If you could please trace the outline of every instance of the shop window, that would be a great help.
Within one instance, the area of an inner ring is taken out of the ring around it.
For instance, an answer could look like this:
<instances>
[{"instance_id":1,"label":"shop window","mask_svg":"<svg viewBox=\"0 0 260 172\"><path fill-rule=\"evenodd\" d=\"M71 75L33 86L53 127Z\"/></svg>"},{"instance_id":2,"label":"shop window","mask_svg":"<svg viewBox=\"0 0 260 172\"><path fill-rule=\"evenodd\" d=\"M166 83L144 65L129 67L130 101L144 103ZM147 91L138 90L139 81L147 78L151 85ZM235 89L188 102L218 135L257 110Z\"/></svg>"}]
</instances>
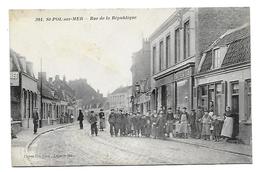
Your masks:
<instances>
[{"instance_id":1,"label":"shop window","mask_svg":"<svg viewBox=\"0 0 260 172\"><path fill-rule=\"evenodd\" d=\"M231 84L231 93L232 97L231 95L232 101L231 99L232 110L233 112L238 114L239 112L239 84L238 82L234 82L232 83Z\"/></svg>"}]
</instances>

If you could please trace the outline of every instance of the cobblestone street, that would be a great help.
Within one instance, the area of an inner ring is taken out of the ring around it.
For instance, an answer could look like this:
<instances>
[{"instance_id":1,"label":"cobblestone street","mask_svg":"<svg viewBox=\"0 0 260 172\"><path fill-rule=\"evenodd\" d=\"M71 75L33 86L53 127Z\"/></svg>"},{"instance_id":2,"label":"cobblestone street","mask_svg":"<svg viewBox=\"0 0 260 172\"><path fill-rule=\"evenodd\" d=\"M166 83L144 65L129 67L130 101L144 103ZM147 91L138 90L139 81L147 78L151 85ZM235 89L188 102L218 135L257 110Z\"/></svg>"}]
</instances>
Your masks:
<instances>
[{"instance_id":1,"label":"cobblestone street","mask_svg":"<svg viewBox=\"0 0 260 172\"><path fill-rule=\"evenodd\" d=\"M216 164L223 163L252 163L252 157L244 155L241 155L225 151L220 151L196 145L177 142L170 140L162 140L147 138L125 137L110 137L109 132L108 131L100 132L98 137L92 137L90 134L89 125L85 123L84 130L80 130L77 125L72 126L52 132L47 133L41 136L30 146L29 150L25 156L33 166L61 166L68 165L66 166L85 165L134 165L177 164Z\"/></svg>"}]
</instances>

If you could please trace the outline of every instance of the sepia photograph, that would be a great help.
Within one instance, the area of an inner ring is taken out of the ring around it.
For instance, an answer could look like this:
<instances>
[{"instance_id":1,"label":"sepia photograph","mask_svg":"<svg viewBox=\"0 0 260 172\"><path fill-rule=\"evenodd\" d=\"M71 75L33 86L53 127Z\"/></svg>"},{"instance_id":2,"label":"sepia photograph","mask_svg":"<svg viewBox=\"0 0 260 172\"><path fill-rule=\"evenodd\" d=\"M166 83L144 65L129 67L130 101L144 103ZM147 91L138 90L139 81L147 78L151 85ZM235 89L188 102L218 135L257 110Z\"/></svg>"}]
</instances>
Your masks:
<instances>
[{"instance_id":1,"label":"sepia photograph","mask_svg":"<svg viewBox=\"0 0 260 172\"><path fill-rule=\"evenodd\" d=\"M11 161L12 167L57 167L80 166L130 166L187 165L246 164L252 164L252 128L251 105L251 70L250 7L179 7L177 8L157 8L129 9L125 8L93 9L9 9L10 107Z\"/></svg>"}]
</instances>

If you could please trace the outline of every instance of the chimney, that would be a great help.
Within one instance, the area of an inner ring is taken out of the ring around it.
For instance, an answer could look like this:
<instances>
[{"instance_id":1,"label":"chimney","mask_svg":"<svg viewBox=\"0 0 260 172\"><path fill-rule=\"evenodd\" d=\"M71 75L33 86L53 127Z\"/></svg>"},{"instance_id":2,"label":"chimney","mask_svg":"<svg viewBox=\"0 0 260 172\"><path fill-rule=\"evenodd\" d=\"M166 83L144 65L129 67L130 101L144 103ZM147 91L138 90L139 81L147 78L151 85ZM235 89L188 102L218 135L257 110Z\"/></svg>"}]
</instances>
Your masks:
<instances>
[{"instance_id":1,"label":"chimney","mask_svg":"<svg viewBox=\"0 0 260 172\"><path fill-rule=\"evenodd\" d=\"M42 78L43 81L46 81L46 72L38 72L38 80L40 80Z\"/></svg>"},{"instance_id":2,"label":"chimney","mask_svg":"<svg viewBox=\"0 0 260 172\"><path fill-rule=\"evenodd\" d=\"M56 74L55 79L55 81L58 81L60 79L58 74L57 76Z\"/></svg>"},{"instance_id":3,"label":"chimney","mask_svg":"<svg viewBox=\"0 0 260 172\"><path fill-rule=\"evenodd\" d=\"M20 56L21 67L23 72L26 72L26 62L25 57Z\"/></svg>"},{"instance_id":4,"label":"chimney","mask_svg":"<svg viewBox=\"0 0 260 172\"><path fill-rule=\"evenodd\" d=\"M27 73L31 76L33 76L33 66L32 62L28 61L26 63L27 69Z\"/></svg>"},{"instance_id":5,"label":"chimney","mask_svg":"<svg viewBox=\"0 0 260 172\"><path fill-rule=\"evenodd\" d=\"M53 82L53 78L51 77L49 77L49 83L52 83Z\"/></svg>"}]
</instances>

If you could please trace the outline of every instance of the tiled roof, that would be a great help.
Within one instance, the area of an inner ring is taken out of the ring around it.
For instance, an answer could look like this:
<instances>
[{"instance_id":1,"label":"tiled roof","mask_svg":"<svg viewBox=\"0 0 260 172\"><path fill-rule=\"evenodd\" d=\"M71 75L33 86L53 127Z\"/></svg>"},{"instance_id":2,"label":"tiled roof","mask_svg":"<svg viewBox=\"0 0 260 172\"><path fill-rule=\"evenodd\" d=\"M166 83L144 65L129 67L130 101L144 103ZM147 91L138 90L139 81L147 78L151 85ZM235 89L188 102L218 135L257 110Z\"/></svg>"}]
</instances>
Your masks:
<instances>
[{"instance_id":1,"label":"tiled roof","mask_svg":"<svg viewBox=\"0 0 260 172\"><path fill-rule=\"evenodd\" d=\"M231 31L229 31L225 34L221 36L218 40L216 40L214 44L209 47L206 53L206 55L203 62L202 63L201 68L199 72L205 72L210 70L212 66L212 49L215 47L228 46L228 49L224 57L221 67L224 67L229 65L243 62L248 61L250 61L250 26L245 26L238 29L235 29Z\"/></svg>"},{"instance_id":2,"label":"tiled roof","mask_svg":"<svg viewBox=\"0 0 260 172\"><path fill-rule=\"evenodd\" d=\"M231 43L229 46L228 50L225 56L222 64L221 67L227 66L233 64L240 63L246 61L250 61L250 37L245 37L247 38L241 39Z\"/></svg>"}]
</instances>

